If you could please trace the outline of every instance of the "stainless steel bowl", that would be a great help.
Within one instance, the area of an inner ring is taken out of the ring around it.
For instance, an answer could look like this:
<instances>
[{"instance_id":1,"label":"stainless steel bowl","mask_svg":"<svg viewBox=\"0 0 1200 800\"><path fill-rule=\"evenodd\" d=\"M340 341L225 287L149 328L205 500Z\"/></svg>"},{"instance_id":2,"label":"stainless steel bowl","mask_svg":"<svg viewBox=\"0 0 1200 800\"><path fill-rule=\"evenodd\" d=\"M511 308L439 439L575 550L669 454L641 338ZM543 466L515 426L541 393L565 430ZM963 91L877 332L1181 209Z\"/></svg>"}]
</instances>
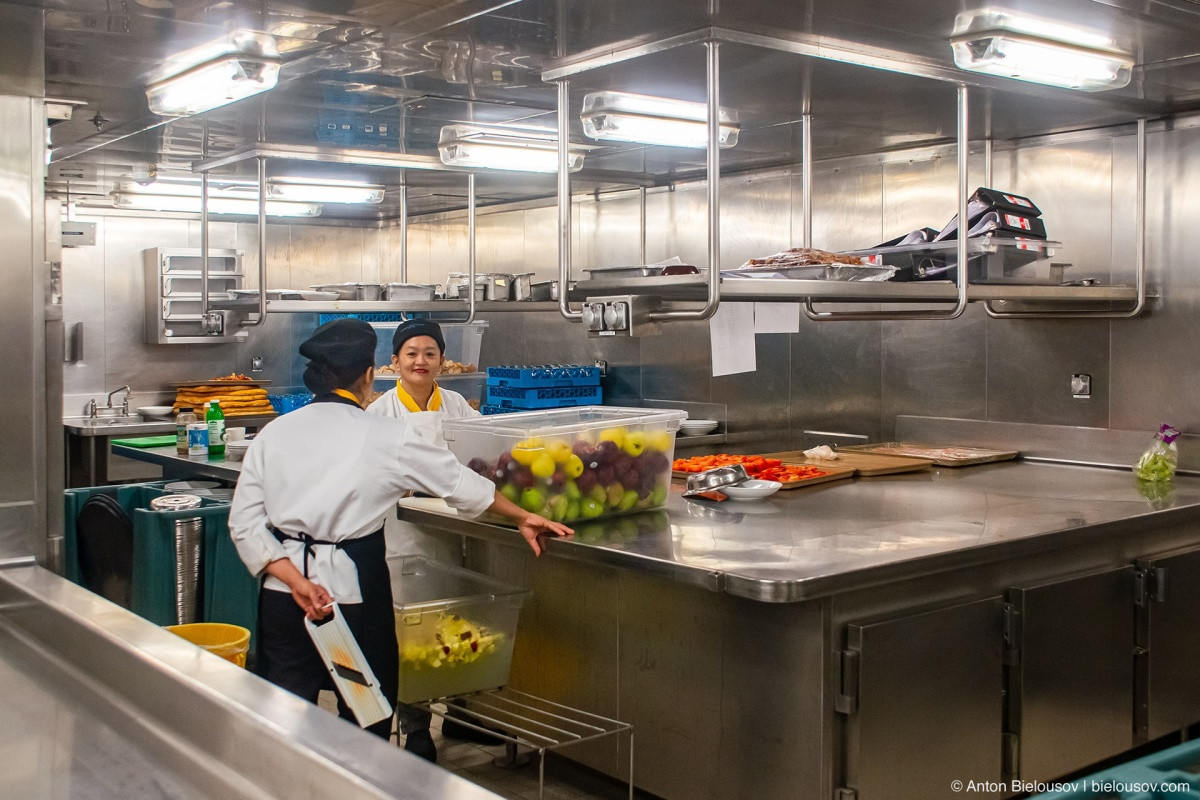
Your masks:
<instances>
[{"instance_id":1,"label":"stainless steel bowl","mask_svg":"<svg viewBox=\"0 0 1200 800\"><path fill-rule=\"evenodd\" d=\"M714 468L700 473L689 475L684 496L688 497L740 483L749 479L749 475L741 464Z\"/></svg>"},{"instance_id":2,"label":"stainless steel bowl","mask_svg":"<svg viewBox=\"0 0 1200 800\"><path fill-rule=\"evenodd\" d=\"M428 284L400 283L389 283L384 285L384 299L390 301L429 301L434 299L436 285Z\"/></svg>"}]
</instances>

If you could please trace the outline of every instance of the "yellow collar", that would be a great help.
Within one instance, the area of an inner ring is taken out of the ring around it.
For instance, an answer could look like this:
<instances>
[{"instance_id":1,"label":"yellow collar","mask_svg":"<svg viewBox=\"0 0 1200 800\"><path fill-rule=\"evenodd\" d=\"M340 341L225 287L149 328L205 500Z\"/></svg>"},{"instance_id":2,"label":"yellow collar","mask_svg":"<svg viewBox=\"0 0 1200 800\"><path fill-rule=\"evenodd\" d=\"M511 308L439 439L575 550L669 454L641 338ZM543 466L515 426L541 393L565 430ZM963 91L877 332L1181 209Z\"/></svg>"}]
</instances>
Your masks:
<instances>
[{"instance_id":1,"label":"yellow collar","mask_svg":"<svg viewBox=\"0 0 1200 800\"><path fill-rule=\"evenodd\" d=\"M396 390L398 398L403 406L411 412L419 412L423 411L412 397L402 386L401 382L398 380L396 384ZM433 392L429 399L427 411L440 411L442 404L442 397L440 392L440 388L435 381Z\"/></svg>"},{"instance_id":2,"label":"yellow collar","mask_svg":"<svg viewBox=\"0 0 1200 800\"><path fill-rule=\"evenodd\" d=\"M362 405L360 399L346 389L336 388L332 393L336 395L352 401L353 403L361 408Z\"/></svg>"}]
</instances>

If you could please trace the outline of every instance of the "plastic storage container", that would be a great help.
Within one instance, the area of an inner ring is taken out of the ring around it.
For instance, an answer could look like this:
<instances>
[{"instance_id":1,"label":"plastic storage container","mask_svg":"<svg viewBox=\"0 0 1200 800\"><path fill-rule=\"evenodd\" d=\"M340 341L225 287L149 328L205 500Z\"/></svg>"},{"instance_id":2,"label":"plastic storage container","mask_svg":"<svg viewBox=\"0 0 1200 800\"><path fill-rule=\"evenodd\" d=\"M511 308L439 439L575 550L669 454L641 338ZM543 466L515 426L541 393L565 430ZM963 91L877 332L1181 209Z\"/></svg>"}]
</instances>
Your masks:
<instances>
[{"instance_id":1,"label":"plastic storage container","mask_svg":"<svg viewBox=\"0 0 1200 800\"><path fill-rule=\"evenodd\" d=\"M1193 740L1185 743L1085 777L1055 782L1054 790L1034 796L1033 800L1108 800L1119 797L1129 800L1200 800L1200 740Z\"/></svg>"},{"instance_id":2,"label":"plastic storage container","mask_svg":"<svg viewBox=\"0 0 1200 800\"><path fill-rule=\"evenodd\" d=\"M669 493L675 434L686 413L682 410L629 408L606 406L584 406L444 421L443 432L451 450L461 462L493 481L504 495L522 507L557 521L585 519L663 506Z\"/></svg>"},{"instance_id":3,"label":"plastic storage container","mask_svg":"<svg viewBox=\"0 0 1200 800\"><path fill-rule=\"evenodd\" d=\"M395 609L395 621L400 654L399 700L410 703L500 687L508 681L520 608L527 591L464 569L443 565L416 555L388 558Z\"/></svg>"}]
</instances>

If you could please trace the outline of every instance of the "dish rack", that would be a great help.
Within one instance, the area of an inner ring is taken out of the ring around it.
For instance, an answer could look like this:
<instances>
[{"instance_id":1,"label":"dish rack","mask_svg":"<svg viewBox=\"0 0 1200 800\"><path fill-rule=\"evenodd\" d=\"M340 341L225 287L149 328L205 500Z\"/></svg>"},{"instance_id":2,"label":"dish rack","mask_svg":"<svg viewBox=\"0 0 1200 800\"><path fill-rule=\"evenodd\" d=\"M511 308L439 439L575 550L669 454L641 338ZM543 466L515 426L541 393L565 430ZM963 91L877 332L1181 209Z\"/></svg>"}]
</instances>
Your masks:
<instances>
[{"instance_id":1,"label":"dish rack","mask_svg":"<svg viewBox=\"0 0 1200 800\"><path fill-rule=\"evenodd\" d=\"M530 410L602 404L603 392L600 383L600 369L594 366L570 365L541 365L537 366L500 366L488 367L484 403L480 410L484 415L523 410Z\"/></svg>"}]
</instances>

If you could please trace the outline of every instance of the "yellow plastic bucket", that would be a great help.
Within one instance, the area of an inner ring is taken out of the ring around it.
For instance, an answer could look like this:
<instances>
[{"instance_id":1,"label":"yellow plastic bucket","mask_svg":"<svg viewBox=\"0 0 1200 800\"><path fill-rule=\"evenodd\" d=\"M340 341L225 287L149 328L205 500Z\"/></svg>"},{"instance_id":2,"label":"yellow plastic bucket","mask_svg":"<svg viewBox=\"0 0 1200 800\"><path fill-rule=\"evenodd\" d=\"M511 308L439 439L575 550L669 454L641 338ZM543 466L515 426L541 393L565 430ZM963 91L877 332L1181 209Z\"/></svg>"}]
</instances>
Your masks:
<instances>
[{"instance_id":1,"label":"yellow plastic bucket","mask_svg":"<svg viewBox=\"0 0 1200 800\"><path fill-rule=\"evenodd\" d=\"M245 667L251 632L244 627L222 623L192 623L180 625L165 626L167 630L241 667Z\"/></svg>"}]
</instances>

